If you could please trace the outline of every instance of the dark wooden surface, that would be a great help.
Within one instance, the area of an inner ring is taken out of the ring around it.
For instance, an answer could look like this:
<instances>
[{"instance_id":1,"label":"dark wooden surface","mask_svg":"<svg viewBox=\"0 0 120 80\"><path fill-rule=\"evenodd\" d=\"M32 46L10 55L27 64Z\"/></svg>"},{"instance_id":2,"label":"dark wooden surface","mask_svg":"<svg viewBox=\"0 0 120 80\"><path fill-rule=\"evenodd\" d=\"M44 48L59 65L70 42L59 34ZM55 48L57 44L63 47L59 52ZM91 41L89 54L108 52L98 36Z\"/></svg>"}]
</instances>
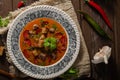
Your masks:
<instances>
[{"instance_id":1,"label":"dark wooden surface","mask_svg":"<svg viewBox=\"0 0 120 80\"><path fill-rule=\"evenodd\" d=\"M105 23L99 14L92 8L85 3L84 0L72 0L72 2L77 13L78 18L79 22L80 23L84 38L85 38L85 42L86 42L90 57L90 59L92 59L96 51L97 53L98 49L105 45L108 45L112 47L112 54L109 60L109 64L107 65L106 65L103 63L98 64L96 65L91 63L91 76L97 80L120 80L120 52L120 26L119 28L120 24L120 5L119 0L95 0L95 2L99 4L104 9L108 16L113 27L113 31L110 31ZM102 38L96 34L96 33L91 27L83 18L82 15L81 17L77 11L77 10L81 10L87 13L93 17L101 26L111 37L112 35L112 41L109 41ZM9 11L13 11L13 10L17 9L17 3L21 0L0 0L0 15L3 17L7 16ZM0 59L0 69L8 70L8 66L7 68L8 63L6 62L7 63L2 62L4 61L4 58ZM9 79L1 75L0 76L0 80L9 80ZM27 0L27 5L28 5L37 0Z\"/></svg>"}]
</instances>

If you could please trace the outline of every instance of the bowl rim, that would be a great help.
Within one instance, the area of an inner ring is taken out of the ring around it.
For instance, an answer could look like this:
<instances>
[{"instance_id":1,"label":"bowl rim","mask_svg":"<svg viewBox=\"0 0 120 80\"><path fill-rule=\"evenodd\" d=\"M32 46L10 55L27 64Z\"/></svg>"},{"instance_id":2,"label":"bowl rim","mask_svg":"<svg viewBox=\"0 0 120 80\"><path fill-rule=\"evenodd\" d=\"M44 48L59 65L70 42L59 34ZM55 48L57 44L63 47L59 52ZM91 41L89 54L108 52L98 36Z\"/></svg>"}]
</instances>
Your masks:
<instances>
[{"instance_id":1,"label":"bowl rim","mask_svg":"<svg viewBox=\"0 0 120 80\"><path fill-rule=\"evenodd\" d=\"M26 61L32 65L36 66L36 67L42 67L43 68L43 67L50 67L53 66L57 64L63 59L68 51L68 46L70 46L68 45L69 44L69 36L65 28L60 23L55 20L54 21L57 22L63 29L65 32L67 37L67 48L63 56L56 62L47 66L40 66L40 65L37 65L29 61L24 55L22 51L20 45L19 46L20 47L20 51L22 53L23 57ZM20 36L21 36L21 31L19 36L19 44L20 44ZM32 22L33 20L29 21ZM44 18L43 16L42 18ZM23 32L23 29L22 29ZM49 19L50 19L50 18ZM35 20L35 19L34 19ZM52 20L53 20L53 19ZM27 24L26 24L27 25Z\"/></svg>"},{"instance_id":2,"label":"bowl rim","mask_svg":"<svg viewBox=\"0 0 120 80\"><path fill-rule=\"evenodd\" d=\"M56 77L60 75L69 69L75 61L79 52L80 48L80 35L78 29L76 25L70 16L66 13L60 9L57 8L52 6L44 5L38 5L40 6L36 6L29 8L22 12L15 18L10 26L9 31L8 29L7 40L7 48L10 56L15 66L22 72L28 75L29 76L34 77L32 78L43 79L47 79ZM76 43L77 41L76 48L77 48L75 52L75 55L73 55L73 59L69 62L67 66L65 67L60 71L54 74L53 74L42 76L38 74L34 74L26 70L21 66L20 67L20 63L19 65L18 63L14 56L12 51L11 50L11 45L10 47L11 41L11 35L13 30L15 26L11 26L13 25L14 25L14 24L17 20L17 18L18 20L20 16L21 17L25 12L28 13L28 11L35 9L36 8L43 8L54 9L52 10L57 11L63 14L62 15L62 16L69 19L69 22L72 22L70 24L72 25L75 31L77 40Z\"/></svg>"}]
</instances>

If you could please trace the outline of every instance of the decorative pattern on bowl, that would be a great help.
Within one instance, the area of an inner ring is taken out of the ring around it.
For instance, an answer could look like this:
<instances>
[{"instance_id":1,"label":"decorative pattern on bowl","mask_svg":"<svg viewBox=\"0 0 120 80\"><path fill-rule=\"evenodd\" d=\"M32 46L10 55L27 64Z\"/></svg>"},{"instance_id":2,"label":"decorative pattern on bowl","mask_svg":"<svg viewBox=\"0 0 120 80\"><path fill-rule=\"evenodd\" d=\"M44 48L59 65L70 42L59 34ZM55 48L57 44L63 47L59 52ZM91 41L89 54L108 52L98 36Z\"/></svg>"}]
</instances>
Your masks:
<instances>
[{"instance_id":1,"label":"decorative pattern on bowl","mask_svg":"<svg viewBox=\"0 0 120 80\"><path fill-rule=\"evenodd\" d=\"M40 5L42 6L36 6L28 9L24 11L19 15L18 15L12 23L8 32L7 39L7 45L8 51L13 62L19 70L28 75L29 76L40 79L47 79L56 77L60 75L69 69L72 65L76 59L79 52L80 46L80 36L77 27L74 22L70 17L69 15L68 15L63 11L57 8L50 6L44 5ZM42 18L40 17L45 17L53 19L60 23L63 26L67 33L68 37L68 47L66 53L62 59L56 63L52 65L48 66L39 66L32 64L27 60L26 60L22 54L21 49L20 51L19 41L19 37L20 33L26 24L31 21L37 18Z\"/></svg>"}]
</instances>

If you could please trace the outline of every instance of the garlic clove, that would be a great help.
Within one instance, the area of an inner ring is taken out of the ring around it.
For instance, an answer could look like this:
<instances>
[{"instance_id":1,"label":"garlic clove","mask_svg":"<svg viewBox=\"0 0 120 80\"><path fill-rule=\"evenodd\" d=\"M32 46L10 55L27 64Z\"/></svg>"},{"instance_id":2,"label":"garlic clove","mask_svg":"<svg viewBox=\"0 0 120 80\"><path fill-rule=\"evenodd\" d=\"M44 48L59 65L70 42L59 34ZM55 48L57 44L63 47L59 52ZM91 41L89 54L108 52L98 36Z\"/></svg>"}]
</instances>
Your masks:
<instances>
[{"instance_id":1,"label":"garlic clove","mask_svg":"<svg viewBox=\"0 0 120 80\"><path fill-rule=\"evenodd\" d=\"M104 57L104 60L105 64L108 64L108 59L106 54Z\"/></svg>"},{"instance_id":2,"label":"garlic clove","mask_svg":"<svg viewBox=\"0 0 120 80\"><path fill-rule=\"evenodd\" d=\"M92 60L92 63L97 64L103 62L103 58L98 58L100 59L96 59Z\"/></svg>"},{"instance_id":3,"label":"garlic clove","mask_svg":"<svg viewBox=\"0 0 120 80\"><path fill-rule=\"evenodd\" d=\"M102 49L98 49L101 50L95 54L93 58L92 63L96 64L98 63L105 62L103 63L108 64L108 60L111 54L111 48L108 46L103 46Z\"/></svg>"}]
</instances>

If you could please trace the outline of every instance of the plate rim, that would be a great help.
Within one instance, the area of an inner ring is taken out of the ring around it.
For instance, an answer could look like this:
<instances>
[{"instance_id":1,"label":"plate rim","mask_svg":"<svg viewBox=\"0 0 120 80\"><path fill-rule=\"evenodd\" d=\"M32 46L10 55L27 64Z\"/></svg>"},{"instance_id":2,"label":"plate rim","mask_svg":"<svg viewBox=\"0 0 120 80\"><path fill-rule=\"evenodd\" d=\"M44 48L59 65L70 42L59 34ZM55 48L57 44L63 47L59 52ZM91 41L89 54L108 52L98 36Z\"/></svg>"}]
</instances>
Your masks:
<instances>
[{"instance_id":1,"label":"plate rim","mask_svg":"<svg viewBox=\"0 0 120 80\"><path fill-rule=\"evenodd\" d=\"M59 75L60 75L69 69L73 64L77 58L78 54L79 54L80 46L80 35L78 29L78 28L72 18L66 13L60 9L52 6L44 5L38 5L40 6L36 6L29 8L22 12L15 18L10 26L9 31L8 29L7 40L7 48L10 56L15 66L22 72L28 75L29 76L39 79L47 79L51 78L56 77ZM79 50L76 50L76 55L74 55L74 59L72 59L72 61L66 66L68 67L65 67L62 71L58 71L60 72L55 75L54 73L54 75L44 76L45 77L38 75L40 74L36 75L35 75L30 72L24 70L17 62L14 58L13 52L9 49L11 49L10 45L11 41L10 43L10 37L12 33L12 29L15 29L13 28L12 27L12 26L21 15L28 11L32 9L37 8L38 7L45 8L45 7L49 8L48 7L53 9L56 10L61 11L59 12L63 13L63 15L67 16L68 20L69 18L71 23L72 21L71 25L74 26L75 31L77 35L76 34L77 38L77 49Z\"/></svg>"}]
</instances>

